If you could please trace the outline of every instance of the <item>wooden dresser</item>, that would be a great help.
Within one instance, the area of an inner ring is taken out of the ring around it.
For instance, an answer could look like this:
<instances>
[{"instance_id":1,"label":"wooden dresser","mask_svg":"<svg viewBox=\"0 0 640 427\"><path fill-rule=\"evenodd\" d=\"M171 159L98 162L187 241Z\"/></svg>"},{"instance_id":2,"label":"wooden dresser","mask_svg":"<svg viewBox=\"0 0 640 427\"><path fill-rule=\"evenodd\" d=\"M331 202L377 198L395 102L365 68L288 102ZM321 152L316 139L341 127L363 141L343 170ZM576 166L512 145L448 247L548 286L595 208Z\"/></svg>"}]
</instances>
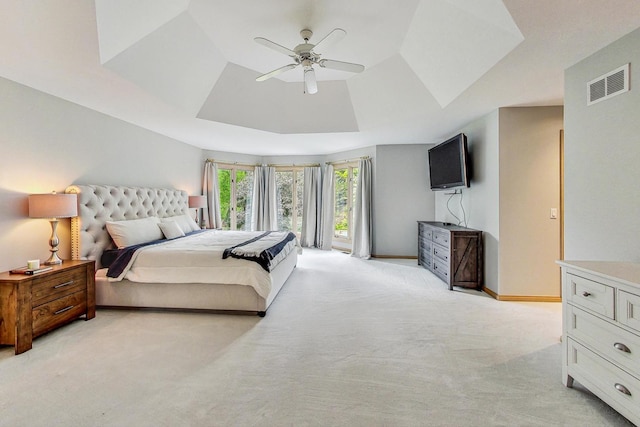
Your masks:
<instances>
[{"instance_id":1,"label":"wooden dresser","mask_svg":"<svg viewBox=\"0 0 640 427\"><path fill-rule=\"evenodd\" d=\"M87 321L95 317L95 261L70 261L54 266L52 270L34 275L11 274L7 272L0 273L0 344L15 346L15 354L20 354L32 348L32 339L84 315Z\"/></svg>"},{"instance_id":2,"label":"wooden dresser","mask_svg":"<svg viewBox=\"0 0 640 427\"><path fill-rule=\"evenodd\" d=\"M565 386L572 387L574 379L635 424L640 426L640 264L620 262L564 261L558 261L562 268L562 290L563 298L562 381Z\"/></svg>"},{"instance_id":3,"label":"wooden dresser","mask_svg":"<svg viewBox=\"0 0 640 427\"><path fill-rule=\"evenodd\" d=\"M481 289L483 284L483 265L482 232L464 227L436 222L418 221L418 263L444 281L452 291L453 286Z\"/></svg>"}]
</instances>

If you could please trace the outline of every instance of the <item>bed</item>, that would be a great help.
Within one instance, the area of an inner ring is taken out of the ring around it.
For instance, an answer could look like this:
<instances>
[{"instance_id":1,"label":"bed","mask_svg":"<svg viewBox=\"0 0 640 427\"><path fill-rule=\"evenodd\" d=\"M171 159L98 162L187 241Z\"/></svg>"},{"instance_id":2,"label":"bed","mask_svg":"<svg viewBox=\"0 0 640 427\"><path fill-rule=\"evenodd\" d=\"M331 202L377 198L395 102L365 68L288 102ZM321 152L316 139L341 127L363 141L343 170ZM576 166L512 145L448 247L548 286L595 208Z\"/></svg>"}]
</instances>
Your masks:
<instances>
[{"instance_id":1,"label":"bed","mask_svg":"<svg viewBox=\"0 0 640 427\"><path fill-rule=\"evenodd\" d=\"M264 315L271 304L296 266L299 247L279 256L279 261L275 267L267 268L254 260L241 259L228 250L226 259L215 262L223 267L210 266L205 276L199 265L191 271L168 268L159 273L148 268L154 264L161 265L163 261L147 261L146 266L138 268L128 263L129 272L121 277L107 277L109 269L102 265L105 253L118 249L107 227L134 224L137 220L145 224L151 221L169 222L189 214L187 192L172 189L97 185L74 185L67 188L65 192L78 194L78 216L71 220L71 247L73 259L87 259L96 261L96 305L100 307L202 310ZM241 241L240 232L227 232L216 230L202 230L188 233L183 237L156 242L131 256L137 264L150 253L164 246L170 247L174 243L165 241L176 240L178 247L186 245L185 240L194 239L203 247L202 240L214 235L234 234L231 242ZM227 243L219 243L217 258L221 258ZM247 234L247 241L258 239L255 234ZM137 274L143 270L149 270L152 275ZM114 233L119 245L130 241L120 241ZM225 274L225 270L237 272L231 275Z\"/></svg>"}]
</instances>

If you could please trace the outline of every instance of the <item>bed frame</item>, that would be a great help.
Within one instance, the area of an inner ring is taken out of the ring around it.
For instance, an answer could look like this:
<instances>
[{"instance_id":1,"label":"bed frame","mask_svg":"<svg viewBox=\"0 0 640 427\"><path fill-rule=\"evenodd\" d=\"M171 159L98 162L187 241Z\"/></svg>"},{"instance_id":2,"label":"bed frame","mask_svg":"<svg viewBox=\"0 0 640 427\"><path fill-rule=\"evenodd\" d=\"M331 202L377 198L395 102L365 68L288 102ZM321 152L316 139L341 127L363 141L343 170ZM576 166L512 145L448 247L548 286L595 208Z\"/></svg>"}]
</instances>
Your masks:
<instances>
[{"instance_id":1,"label":"bed frame","mask_svg":"<svg viewBox=\"0 0 640 427\"><path fill-rule=\"evenodd\" d=\"M115 247L106 229L106 221L128 220L156 216L161 218L188 213L188 194L184 191L171 189L98 185L74 185L66 188L66 193L78 194L78 216L71 219L72 259L87 259L96 261L96 305L102 307L201 310L265 315L266 311L297 264L297 251L293 251L271 272L272 288L267 298L260 297L251 286L244 285L188 283L169 284L163 283L136 283L125 280L118 282L109 282L106 277L106 269L101 269L100 260L103 251Z\"/></svg>"}]
</instances>

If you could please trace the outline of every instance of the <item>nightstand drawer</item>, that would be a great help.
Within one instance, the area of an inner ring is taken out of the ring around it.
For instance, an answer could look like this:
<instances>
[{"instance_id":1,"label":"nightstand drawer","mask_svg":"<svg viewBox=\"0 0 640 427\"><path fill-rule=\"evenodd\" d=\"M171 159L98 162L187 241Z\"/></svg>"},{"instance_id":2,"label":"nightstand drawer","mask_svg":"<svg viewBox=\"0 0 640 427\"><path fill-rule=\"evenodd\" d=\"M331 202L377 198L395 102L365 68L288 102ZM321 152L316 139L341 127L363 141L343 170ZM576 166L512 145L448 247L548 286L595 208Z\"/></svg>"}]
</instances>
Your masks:
<instances>
[{"instance_id":1,"label":"nightstand drawer","mask_svg":"<svg viewBox=\"0 0 640 427\"><path fill-rule=\"evenodd\" d=\"M566 274L569 281L568 289L569 293L566 297L571 304L578 306L607 317L613 320L615 311L614 302L614 288L595 281L571 274Z\"/></svg>"},{"instance_id":2,"label":"nightstand drawer","mask_svg":"<svg viewBox=\"0 0 640 427\"><path fill-rule=\"evenodd\" d=\"M87 309L87 296L86 291L81 291L63 297L42 305L33 308L32 313L32 321L33 335L36 336L49 331L61 325L86 313Z\"/></svg>"},{"instance_id":3,"label":"nightstand drawer","mask_svg":"<svg viewBox=\"0 0 640 427\"><path fill-rule=\"evenodd\" d=\"M32 286L32 306L35 307L66 295L80 291L86 288L86 270L83 268L76 268L68 271L64 271L44 277L34 279Z\"/></svg>"}]
</instances>

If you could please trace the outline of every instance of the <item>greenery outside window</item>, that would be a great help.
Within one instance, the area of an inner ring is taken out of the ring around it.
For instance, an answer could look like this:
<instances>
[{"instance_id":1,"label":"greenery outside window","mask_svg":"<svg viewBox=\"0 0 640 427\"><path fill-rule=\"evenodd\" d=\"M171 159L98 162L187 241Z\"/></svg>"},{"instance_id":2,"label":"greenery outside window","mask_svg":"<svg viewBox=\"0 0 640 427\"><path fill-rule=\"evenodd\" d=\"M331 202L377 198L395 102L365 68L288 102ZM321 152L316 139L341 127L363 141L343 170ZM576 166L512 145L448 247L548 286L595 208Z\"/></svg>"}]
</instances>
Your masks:
<instances>
[{"instance_id":1,"label":"greenery outside window","mask_svg":"<svg viewBox=\"0 0 640 427\"><path fill-rule=\"evenodd\" d=\"M334 165L334 183L335 187L334 212L334 240L347 243L351 243L353 235L354 213L353 209L356 195L359 168L357 161L338 165Z\"/></svg>"},{"instance_id":2,"label":"greenery outside window","mask_svg":"<svg viewBox=\"0 0 640 427\"><path fill-rule=\"evenodd\" d=\"M278 209L278 230L292 231L299 237L301 233L302 225L303 200L304 182L304 171L302 167L278 166L276 170L277 203Z\"/></svg>"},{"instance_id":3,"label":"greenery outside window","mask_svg":"<svg viewBox=\"0 0 640 427\"><path fill-rule=\"evenodd\" d=\"M218 181L220 193L220 199L222 223L222 229L227 230L241 230L250 231L251 227L251 204L253 192L254 168L249 166L218 164Z\"/></svg>"}]
</instances>

